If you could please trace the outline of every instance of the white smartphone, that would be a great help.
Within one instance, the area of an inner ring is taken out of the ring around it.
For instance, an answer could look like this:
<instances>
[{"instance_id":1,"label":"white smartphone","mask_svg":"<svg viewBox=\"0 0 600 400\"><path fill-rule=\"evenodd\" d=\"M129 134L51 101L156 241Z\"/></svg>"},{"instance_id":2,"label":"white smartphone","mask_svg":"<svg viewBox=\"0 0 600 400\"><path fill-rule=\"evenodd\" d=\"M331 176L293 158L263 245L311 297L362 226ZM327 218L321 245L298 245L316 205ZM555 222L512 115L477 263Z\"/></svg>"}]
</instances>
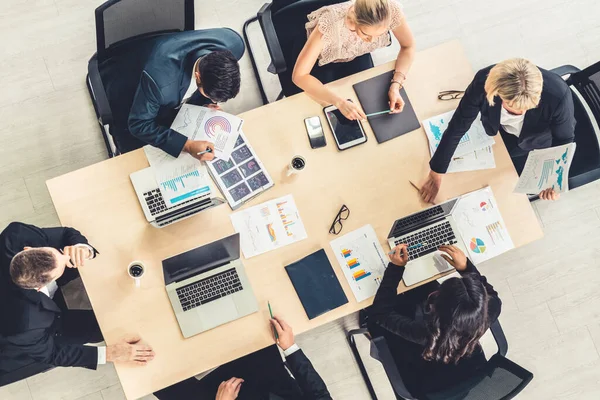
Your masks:
<instances>
[{"instance_id":1,"label":"white smartphone","mask_svg":"<svg viewBox=\"0 0 600 400\"><path fill-rule=\"evenodd\" d=\"M324 108L324 112L339 150L344 150L366 142L367 137L359 120L348 120L335 106L332 105Z\"/></svg>"}]
</instances>

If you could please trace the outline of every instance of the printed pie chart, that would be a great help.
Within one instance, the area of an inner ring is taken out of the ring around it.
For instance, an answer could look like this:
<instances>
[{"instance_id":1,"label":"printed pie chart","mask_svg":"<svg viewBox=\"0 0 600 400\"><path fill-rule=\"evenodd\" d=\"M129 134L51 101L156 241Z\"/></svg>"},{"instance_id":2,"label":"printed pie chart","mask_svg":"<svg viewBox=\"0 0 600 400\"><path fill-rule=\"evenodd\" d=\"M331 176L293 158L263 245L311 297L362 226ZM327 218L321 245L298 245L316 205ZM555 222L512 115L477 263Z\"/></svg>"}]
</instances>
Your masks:
<instances>
[{"instance_id":1,"label":"printed pie chart","mask_svg":"<svg viewBox=\"0 0 600 400\"><path fill-rule=\"evenodd\" d=\"M482 239L476 238L472 238L470 242L470 248L473 252L478 254L483 253L485 252L486 248L485 244Z\"/></svg>"}]
</instances>

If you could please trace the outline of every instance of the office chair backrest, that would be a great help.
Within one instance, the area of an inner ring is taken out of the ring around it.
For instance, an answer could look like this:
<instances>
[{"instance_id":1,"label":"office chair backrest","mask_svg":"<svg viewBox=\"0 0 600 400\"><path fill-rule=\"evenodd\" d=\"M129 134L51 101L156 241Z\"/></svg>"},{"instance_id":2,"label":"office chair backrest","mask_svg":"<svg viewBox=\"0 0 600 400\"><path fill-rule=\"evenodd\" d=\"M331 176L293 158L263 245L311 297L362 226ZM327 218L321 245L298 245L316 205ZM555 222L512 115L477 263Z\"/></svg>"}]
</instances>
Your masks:
<instances>
[{"instance_id":1,"label":"office chair backrest","mask_svg":"<svg viewBox=\"0 0 600 400\"><path fill-rule=\"evenodd\" d=\"M194 0L110 0L97 8L95 12L98 61L103 61L108 55L108 51L111 47L130 39L152 34L190 30L194 30Z\"/></svg>"},{"instance_id":2,"label":"office chair backrest","mask_svg":"<svg viewBox=\"0 0 600 400\"><path fill-rule=\"evenodd\" d=\"M600 62L598 62L581 71L571 75L568 82L577 88L591 110L595 118L597 123L600 123Z\"/></svg>"}]
</instances>

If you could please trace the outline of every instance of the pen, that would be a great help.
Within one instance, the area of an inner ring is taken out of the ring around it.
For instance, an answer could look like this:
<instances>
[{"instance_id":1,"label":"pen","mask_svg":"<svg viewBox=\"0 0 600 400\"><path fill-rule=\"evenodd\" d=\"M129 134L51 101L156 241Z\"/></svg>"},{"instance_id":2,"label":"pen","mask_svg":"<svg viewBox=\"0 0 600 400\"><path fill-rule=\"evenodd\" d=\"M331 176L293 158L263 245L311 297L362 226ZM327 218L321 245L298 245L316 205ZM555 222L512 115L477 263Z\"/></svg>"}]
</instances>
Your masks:
<instances>
[{"instance_id":1,"label":"pen","mask_svg":"<svg viewBox=\"0 0 600 400\"><path fill-rule=\"evenodd\" d=\"M425 242L420 243L410 246L407 247L407 250L410 250L422 247L428 245L428 242L425 241ZM396 252L392 251L388 253L388 255L392 255Z\"/></svg>"},{"instance_id":2,"label":"pen","mask_svg":"<svg viewBox=\"0 0 600 400\"><path fill-rule=\"evenodd\" d=\"M273 332L276 340L280 339L279 338L276 328L272 325ZM268 302L268 306L271 319L275 318L273 316L273 315L271 307L270 302Z\"/></svg>"},{"instance_id":3,"label":"pen","mask_svg":"<svg viewBox=\"0 0 600 400\"><path fill-rule=\"evenodd\" d=\"M367 118L373 116L384 114L389 114L390 112L390 110L383 110L385 111L378 112L367 114L366 115Z\"/></svg>"},{"instance_id":4,"label":"pen","mask_svg":"<svg viewBox=\"0 0 600 400\"><path fill-rule=\"evenodd\" d=\"M212 153L212 149L210 148L205 149L207 150L197 153L197 155L202 155L208 153Z\"/></svg>"}]
</instances>

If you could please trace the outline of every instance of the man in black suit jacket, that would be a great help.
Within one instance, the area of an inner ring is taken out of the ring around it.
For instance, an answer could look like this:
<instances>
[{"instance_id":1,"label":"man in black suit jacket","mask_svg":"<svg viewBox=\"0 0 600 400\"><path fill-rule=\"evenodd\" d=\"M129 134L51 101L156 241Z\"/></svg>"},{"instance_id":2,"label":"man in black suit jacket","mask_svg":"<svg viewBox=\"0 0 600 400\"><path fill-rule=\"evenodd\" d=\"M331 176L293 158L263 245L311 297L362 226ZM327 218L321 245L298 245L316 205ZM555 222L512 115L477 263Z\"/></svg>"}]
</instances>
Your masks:
<instances>
[{"instance_id":1,"label":"man in black suit jacket","mask_svg":"<svg viewBox=\"0 0 600 400\"><path fill-rule=\"evenodd\" d=\"M106 91L113 109L114 123L110 131L121 151L126 152L150 144L177 158L183 150L194 156L209 147L209 142L188 140L183 134L169 128L183 102L214 108L218 108L217 103L224 102L236 96L240 88L240 74L238 62L245 50L243 39L231 29L221 28L174 33L151 38L127 54L120 55L103 66L103 79L107 84ZM201 159L211 159L214 155L207 153Z\"/></svg>"},{"instance_id":2,"label":"man in black suit jacket","mask_svg":"<svg viewBox=\"0 0 600 400\"><path fill-rule=\"evenodd\" d=\"M131 361L144 364L152 359L153 353L150 347L142 344L135 345L140 339L132 336L114 345L106 347L85 346L85 343L101 342L103 338L92 310L68 310L60 288L79 276L78 269L84 267L86 260L95 258L98 253L78 231L72 228L44 228L13 222L0 234L0 386L22 379L55 366L73 366L96 369L97 365L109 361Z\"/></svg>"},{"instance_id":3,"label":"man in black suit jacket","mask_svg":"<svg viewBox=\"0 0 600 400\"><path fill-rule=\"evenodd\" d=\"M519 175L523 168L530 150L547 148L573 142L575 125L574 108L571 91L562 78L556 74L537 67L529 61L522 59L510 59L479 71L467 89L443 136L437 149L430 162L431 170L428 179L421 189L422 198L428 202L433 202L441 185L442 176L446 171L458 144L480 112L484 129L488 135L494 136L499 130ZM551 189L539 193L542 199L557 199L559 195Z\"/></svg>"},{"instance_id":4,"label":"man in black suit jacket","mask_svg":"<svg viewBox=\"0 0 600 400\"><path fill-rule=\"evenodd\" d=\"M285 365L278 350L274 345L258 351L222 366L211 372L199 380L191 378L153 394L160 400L206 400L210 399L223 400L233 400L238 398L242 400L330 400L331 396L325 384L309 360L300 348L296 345L292 328L284 321L276 316L271 322L278 335L278 345L283 351L285 358ZM290 376L288 369L293 374L294 378Z\"/></svg>"}]
</instances>

